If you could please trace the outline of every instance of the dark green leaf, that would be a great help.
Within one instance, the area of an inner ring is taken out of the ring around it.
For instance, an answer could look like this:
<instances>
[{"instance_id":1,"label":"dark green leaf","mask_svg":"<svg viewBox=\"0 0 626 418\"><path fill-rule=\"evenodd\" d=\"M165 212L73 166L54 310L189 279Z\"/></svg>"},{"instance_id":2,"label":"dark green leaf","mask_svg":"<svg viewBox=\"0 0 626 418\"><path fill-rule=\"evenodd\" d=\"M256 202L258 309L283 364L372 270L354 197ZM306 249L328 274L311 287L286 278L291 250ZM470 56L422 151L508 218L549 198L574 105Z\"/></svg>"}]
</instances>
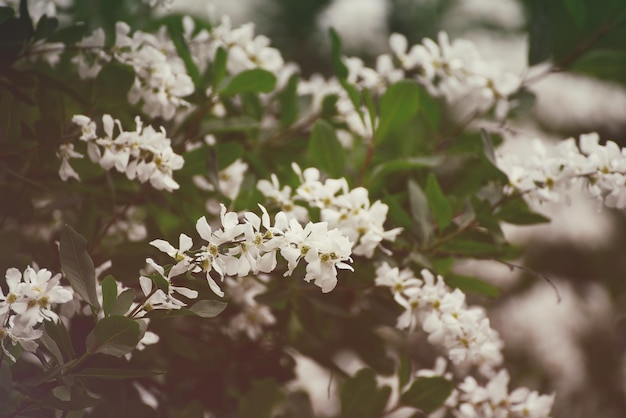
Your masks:
<instances>
[{"instance_id":1,"label":"dark green leaf","mask_svg":"<svg viewBox=\"0 0 626 418\"><path fill-rule=\"evenodd\" d=\"M336 133L332 125L323 120L318 120L313 127L308 148L308 154L311 158L311 162L317 167L328 174L333 177L341 177L344 172L345 152L337 138Z\"/></svg>"},{"instance_id":2,"label":"dark green leaf","mask_svg":"<svg viewBox=\"0 0 626 418\"><path fill-rule=\"evenodd\" d=\"M178 18L177 20L168 22L168 32L176 48L177 54L183 61L188 74L196 87L198 87L200 76L199 70L193 60L188 46L182 34L183 33L182 20Z\"/></svg>"},{"instance_id":3,"label":"dark green leaf","mask_svg":"<svg viewBox=\"0 0 626 418\"><path fill-rule=\"evenodd\" d=\"M280 106L280 116L281 126L285 127L290 125L296 121L299 114L297 88L300 77L299 74L293 74L289 79L286 85L277 96Z\"/></svg>"},{"instance_id":4,"label":"dark green leaf","mask_svg":"<svg viewBox=\"0 0 626 418\"><path fill-rule=\"evenodd\" d=\"M336 75L341 79L345 79L348 75L348 69L343 62L341 54L341 41L339 36L333 28L329 28L329 34L331 39L332 55L332 60Z\"/></svg>"},{"instance_id":5,"label":"dark green leaf","mask_svg":"<svg viewBox=\"0 0 626 418\"><path fill-rule=\"evenodd\" d=\"M623 70L626 68L626 52L606 49L595 49L586 53L574 63L572 70L589 76L608 81L615 81L626 85L626 71Z\"/></svg>"},{"instance_id":6,"label":"dark green leaf","mask_svg":"<svg viewBox=\"0 0 626 418\"><path fill-rule=\"evenodd\" d=\"M389 387L377 388L376 376L375 371L365 368L358 371L356 375L345 381L341 388L340 394L341 404L341 413L340 418L375 418L380 416L385 408L390 391Z\"/></svg>"},{"instance_id":7,"label":"dark green leaf","mask_svg":"<svg viewBox=\"0 0 626 418\"><path fill-rule=\"evenodd\" d=\"M142 369L134 369L126 368L122 369L108 368L86 368L77 372L71 373L71 376L78 377L83 377L96 378L110 380L120 380L136 378L141 378L157 376L158 375L166 373L162 371L153 371Z\"/></svg>"},{"instance_id":8,"label":"dark green leaf","mask_svg":"<svg viewBox=\"0 0 626 418\"><path fill-rule=\"evenodd\" d=\"M83 300L87 302L96 310L100 309L96 291L95 267L92 260L88 253L86 240L66 223L61 231L60 242L60 260L62 269L73 288Z\"/></svg>"},{"instance_id":9,"label":"dark green leaf","mask_svg":"<svg viewBox=\"0 0 626 418\"><path fill-rule=\"evenodd\" d=\"M103 301L102 305L105 316L109 316L114 308L117 297L117 284L113 276L107 275L103 280L101 284L102 290L102 295Z\"/></svg>"},{"instance_id":10,"label":"dark green leaf","mask_svg":"<svg viewBox=\"0 0 626 418\"><path fill-rule=\"evenodd\" d=\"M215 317L221 313L226 307L228 303L216 300L200 300L188 309L196 315L205 318L211 318Z\"/></svg>"},{"instance_id":11,"label":"dark green leaf","mask_svg":"<svg viewBox=\"0 0 626 418\"><path fill-rule=\"evenodd\" d=\"M465 292L472 292L487 296L492 298L496 298L500 296L500 290L495 286L474 277L459 275L448 273L445 278L445 282L451 287L458 288Z\"/></svg>"},{"instance_id":12,"label":"dark green leaf","mask_svg":"<svg viewBox=\"0 0 626 418\"><path fill-rule=\"evenodd\" d=\"M504 203L496 213L498 219L505 222L517 225L529 225L550 222L550 219L540 214L534 212L530 209L522 197L510 200Z\"/></svg>"},{"instance_id":13,"label":"dark green leaf","mask_svg":"<svg viewBox=\"0 0 626 418\"><path fill-rule=\"evenodd\" d=\"M100 353L120 357L133 351L143 336L138 322L132 319L122 316L110 316L99 321L91 334L87 337L87 348L89 353Z\"/></svg>"},{"instance_id":14,"label":"dark green leaf","mask_svg":"<svg viewBox=\"0 0 626 418\"><path fill-rule=\"evenodd\" d=\"M58 365L64 364L64 358L61 351L56 343L48 334L44 332L40 338L39 341L49 352L56 360Z\"/></svg>"},{"instance_id":15,"label":"dark green leaf","mask_svg":"<svg viewBox=\"0 0 626 418\"><path fill-rule=\"evenodd\" d=\"M379 184L384 181L385 177L393 173L400 172L410 171L422 168L431 168L440 165L443 160L443 156L433 155L434 156L412 157L404 158L387 161L378 165L373 168L370 175L369 186L370 189L377 189Z\"/></svg>"},{"instance_id":16,"label":"dark green leaf","mask_svg":"<svg viewBox=\"0 0 626 418\"><path fill-rule=\"evenodd\" d=\"M125 315L129 310L135 297L135 291L132 289L128 289L119 294L119 295L115 301L113 308L111 310L110 315Z\"/></svg>"},{"instance_id":17,"label":"dark green leaf","mask_svg":"<svg viewBox=\"0 0 626 418\"><path fill-rule=\"evenodd\" d=\"M52 321L45 321L44 324L45 333L51 337L55 342L63 354L63 360L68 361L75 357L75 353L70 337L66 328L63 322L61 321L56 322Z\"/></svg>"},{"instance_id":18,"label":"dark green leaf","mask_svg":"<svg viewBox=\"0 0 626 418\"><path fill-rule=\"evenodd\" d=\"M420 244L427 244L431 239L433 232L433 228L430 219L430 213L428 200L425 193L416 181L410 180L408 184L409 201L412 217L415 222L415 226Z\"/></svg>"},{"instance_id":19,"label":"dark green leaf","mask_svg":"<svg viewBox=\"0 0 626 418\"><path fill-rule=\"evenodd\" d=\"M375 133L375 138L377 143L382 141L387 135L391 131L400 127L407 122L417 114L419 107L420 90L418 86L415 82L407 80L403 80L391 85L383 95L380 100L379 109L380 118L378 127Z\"/></svg>"},{"instance_id":20,"label":"dark green leaf","mask_svg":"<svg viewBox=\"0 0 626 418\"><path fill-rule=\"evenodd\" d=\"M405 387L409 381L412 374L412 368L411 359L408 353L403 353L400 358L398 370L398 374L399 388L401 389Z\"/></svg>"},{"instance_id":21,"label":"dark green leaf","mask_svg":"<svg viewBox=\"0 0 626 418\"><path fill-rule=\"evenodd\" d=\"M247 92L258 93L262 92L265 93L272 91L274 89L276 82L276 77L271 72L257 68L257 69L246 70L234 76L224 87L220 89L219 94L226 96L230 96Z\"/></svg>"},{"instance_id":22,"label":"dark green leaf","mask_svg":"<svg viewBox=\"0 0 626 418\"><path fill-rule=\"evenodd\" d=\"M585 21L586 13L586 6L584 0L563 0L567 9L572 17L577 27L579 28L583 27Z\"/></svg>"},{"instance_id":23,"label":"dark green leaf","mask_svg":"<svg viewBox=\"0 0 626 418\"><path fill-rule=\"evenodd\" d=\"M61 42L69 44L77 43L84 37L88 35L90 27L83 22L79 22L72 25L58 30L51 35L48 39L49 42Z\"/></svg>"},{"instance_id":24,"label":"dark green leaf","mask_svg":"<svg viewBox=\"0 0 626 418\"><path fill-rule=\"evenodd\" d=\"M161 274L157 273L154 273L145 275L144 276L150 279L154 284L156 288L162 290L165 294L169 294L169 290L170 282L164 277Z\"/></svg>"},{"instance_id":25,"label":"dark green leaf","mask_svg":"<svg viewBox=\"0 0 626 418\"><path fill-rule=\"evenodd\" d=\"M348 95L348 96L354 107L361 117L362 118L361 110L361 106L363 99L359 91L355 86L351 84L345 79L340 79L340 83L341 85Z\"/></svg>"},{"instance_id":26,"label":"dark green leaf","mask_svg":"<svg viewBox=\"0 0 626 418\"><path fill-rule=\"evenodd\" d=\"M57 28L59 24L58 19L44 15L38 21L34 36L35 39L43 39L47 38L54 33Z\"/></svg>"},{"instance_id":27,"label":"dark green leaf","mask_svg":"<svg viewBox=\"0 0 626 418\"><path fill-rule=\"evenodd\" d=\"M125 65L117 63L109 63L102 68L95 81L95 95L99 103L105 103L111 107L117 107L121 103L127 104L127 94L131 87L135 79L135 73L133 67L129 65Z\"/></svg>"},{"instance_id":28,"label":"dark green leaf","mask_svg":"<svg viewBox=\"0 0 626 418\"><path fill-rule=\"evenodd\" d=\"M34 32L34 28L33 24L28 8L28 0L20 0L19 9L19 19L24 25L27 29L27 39L33 36Z\"/></svg>"},{"instance_id":29,"label":"dark green leaf","mask_svg":"<svg viewBox=\"0 0 626 418\"><path fill-rule=\"evenodd\" d=\"M240 399L237 418L270 418L272 415L272 410L274 406L283 396L278 385L274 379L266 378L267 379L253 381L250 390Z\"/></svg>"},{"instance_id":30,"label":"dark green leaf","mask_svg":"<svg viewBox=\"0 0 626 418\"><path fill-rule=\"evenodd\" d=\"M452 212L452 206L448 198L444 195L434 174L432 172L428 177L425 192L429 208L437 223L440 231L444 230L451 222L453 213Z\"/></svg>"},{"instance_id":31,"label":"dark green leaf","mask_svg":"<svg viewBox=\"0 0 626 418\"><path fill-rule=\"evenodd\" d=\"M414 381L408 390L401 395L401 404L417 408L426 413L430 413L441 407L450 394L454 387L453 383L442 377L420 377Z\"/></svg>"},{"instance_id":32,"label":"dark green leaf","mask_svg":"<svg viewBox=\"0 0 626 418\"><path fill-rule=\"evenodd\" d=\"M224 48L220 47L216 50L213 66L213 77L212 84L214 88L220 85L227 73L226 65L227 63L227 57L228 53Z\"/></svg>"},{"instance_id":33,"label":"dark green leaf","mask_svg":"<svg viewBox=\"0 0 626 418\"><path fill-rule=\"evenodd\" d=\"M533 66L549 59L552 53L552 29L551 20L549 14L549 2L541 1L535 2L533 17L531 17L529 37L528 66Z\"/></svg>"}]
</instances>

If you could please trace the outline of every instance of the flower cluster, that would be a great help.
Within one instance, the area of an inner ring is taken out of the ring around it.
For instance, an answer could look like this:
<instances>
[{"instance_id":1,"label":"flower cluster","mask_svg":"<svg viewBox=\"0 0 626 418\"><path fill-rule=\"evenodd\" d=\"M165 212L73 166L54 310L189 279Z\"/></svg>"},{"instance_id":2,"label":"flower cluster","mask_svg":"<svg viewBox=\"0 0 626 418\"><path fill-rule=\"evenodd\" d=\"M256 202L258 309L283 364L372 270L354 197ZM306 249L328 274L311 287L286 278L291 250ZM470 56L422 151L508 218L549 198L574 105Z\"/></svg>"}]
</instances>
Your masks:
<instances>
[{"instance_id":1,"label":"flower cluster","mask_svg":"<svg viewBox=\"0 0 626 418\"><path fill-rule=\"evenodd\" d=\"M396 228L389 230L384 230L384 224L387 216L388 206L380 201L370 202L367 189L360 187L349 190L346 178L334 179L327 179L322 182L320 171L315 168L308 168L303 171L294 163L293 168L300 180L300 184L292 195L290 186L281 187L276 176L272 176L272 181L262 180L258 182L257 187L266 197L276 204L290 216L299 219L307 218L307 212L305 208L294 203L298 201L305 202L309 205L320 209L321 220L328 223L329 228L337 228L354 243L353 254L371 258L383 240L394 241L403 228Z\"/></svg>"},{"instance_id":2,"label":"flower cluster","mask_svg":"<svg viewBox=\"0 0 626 418\"><path fill-rule=\"evenodd\" d=\"M172 177L174 171L182 168L184 161L182 157L174 152L163 128L157 132L152 126L144 127L140 119L136 119L137 126L136 131L124 131L119 120L114 120L110 115L105 114L102 119L105 136L99 137L96 131L96 124L89 117L82 115L73 116L73 122L81 127L82 134L80 140L87 142L87 152L92 162L97 163L106 170L114 168L119 172L125 173L128 178L132 180L136 178L142 183L149 181L155 189L171 191L179 188L178 183ZM63 162L59 174L64 180L76 173L69 166L68 159L81 154L74 153L73 148L63 147L59 152Z\"/></svg>"},{"instance_id":3,"label":"flower cluster","mask_svg":"<svg viewBox=\"0 0 626 418\"><path fill-rule=\"evenodd\" d=\"M473 418L477 417L492 418L510 417L515 418L549 418L554 400L554 395L541 395L537 392L524 387L519 388L510 393L508 392L509 376L507 370L501 370L482 387L473 377L469 376L459 385L452 398L456 398L455 413L458 418Z\"/></svg>"},{"instance_id":4,"label":"flower cluster","mask_svg":"<svg viewBox=\"0 0 626 418\"><path fill-rule=\"evenodd\" d=\"M337 284L337 269L353 269L345 262L350 261L352 243L337 229L329 229L327 222L314 223L310 222L303 227L296 219L288 219L284 212L277 213L273 226L265 208L261 206L262 218L251 212L246 212L241 223L236 212L228 212L225 206L221 205L221 228L213 230L204 216L197 220L196 230L205 243L198 249L192 249L193 239L181 233L178 248L161 239L153 240L151 244L174 259L176 263L167 274L168 279L187 272L199 273L204 272L210 287L219 296L224 296L223 292L211 276L211 272L215 271L223 282L225 276L245 276L249 274L268 273L277 267L277 251L287 262L286 276L291 275L302 259L307 262L305 281L312 281L325 292L331 291Z\"/></svg>"},{"instance_id":5,"label":"flower cluster","mask_svg":"<svg viewBox=\"0 0 626 418\"><path fill-rule=\"evenodd\" d=\"M474 377L468 376L454 389L444 403L442 408L429 416L436 417L441 417L447 410L452 412L455 417L460 418L549 418L554 400L554 395L542 395L525 387L519 387L509 394L508 387L510 378L507 370L500 370L499 372L491 376L483 387ZM443 377L448 380L453 380L453 374L447 370L448 362L440 357L436 360L434 369L423 369L416 372L416 377Z\"/></svg>"},{"instance_id":6,"label":"flower cluster","mask_svg":"<svg viewBox=\"0 0 626 418\"><path fill-rule=\"evenodd\" d=\"M484 309L480 307L467 307L465 300L465 294L458 289L451 290L444 282L441 276L436 277L428 270L421 270L421 279L416 278L410 270L390 266L385 262L376 271L376 285L390 288L397 303L405 310L398 319L397 326L402 329L414 330L419 322L425 332L429 333L428 341L445 349L448 357L455 365L476 365L483 374L489 375L503 360L501 350L503 344L496 331L492 329Z\"/></svg>"},{"instance_id":7,"label":"flower cluster","mask_svg":"<svg viewBox=\"0 0 626 418\"><path fill-rule=\"evenodd\" d=\"M456 39L451 43L445 31L438 34L438 42L426 38L419 44L413 45L409 50L407 39L401 34L392 34L389 41L394 57L398 62L405 76L412 77L425 87L431 95L444 97L449 103L471 96L471 100L478 103L478 110L485 111L495 105L496 116L500 119L504 118L508 111L508 96L515 92L520 86L520 79L513 74L499 70L496 65L484 61L471 41L464 39Z\"/></svg>"},{"instance_id":8,"label":"flower cluster","mask_svg":"<svg viewBox=\"0 0 626 418\"><path fill-rule=\"evenodd\" d=\"M184 98L194 92L194 84L186 70L184 63L177 53L175 45L168 35L165 27L161 28L156 35L136 30L130 37L130 27L125 22L117 22L116 27L116 33L115 42L109 53L105 48L105 35L102 29L97 29L90 35L77 44L81 52L71 60L78 65L80 78L95 78L101 70L102 65L112 60L132 67L135 73L135 78L128 95L128 99L131 104L143 102L142 111L152 117L160 117L167 120L172 119L178 109L191 106Z\"/></svg>"},{"instance_id":9,"label":"flower cluster","mask_svg":"<svg viewBox=\"0 0 626 418\"><path fill-rule=\"evenodd\" d=\"M537 203L567 201L569 190L574 187L581 187L592 197L609 207L621 209L626 208L626 149L619 147L614 141L609 141L604 145L599 145L599 137L597 133L581 135L579 147L573 137L548 148L539 140L533 141L533 153L530 157L520 158L512 153L498 157L498 166L507 173L510 183L509 192L520 192L528 199Z\"/></svg>"},{"instance_id":10,"label":"flower cluster","mask_svg":"<svg viewBox=\"0 0 626 418\"><path fill-rule=\"evenodd\" d=\"M41 269L37 271L31 267L27 267L22 274L17 268L9 268L5 275L8 291L6 295L0 288L0 344L5 355L15 360L7 349L4 341L7 336L13 345L19 343L26 351L34 351L37 346L35 341L41 337L42 331L36 328L45 320L58 321L59 317L52 309L53 305L66 303L74 298L72 289L59 284L61 274L54 275L46 269Z\"/></svg>"}]
</instances>

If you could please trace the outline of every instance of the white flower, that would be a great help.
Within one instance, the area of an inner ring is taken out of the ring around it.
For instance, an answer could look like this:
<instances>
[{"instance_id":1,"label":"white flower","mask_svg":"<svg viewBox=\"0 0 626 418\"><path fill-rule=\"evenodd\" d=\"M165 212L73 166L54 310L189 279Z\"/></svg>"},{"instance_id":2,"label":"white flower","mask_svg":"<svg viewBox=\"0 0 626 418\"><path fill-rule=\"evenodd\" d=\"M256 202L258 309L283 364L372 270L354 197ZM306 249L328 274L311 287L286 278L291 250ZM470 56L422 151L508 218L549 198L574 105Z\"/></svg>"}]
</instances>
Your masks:
<instances>
[{"instance_id":1,"label":"white flower","mask_svg":"<svg viewBox=\"0 0 626 418\"><path fill-rule=\"evenodd\" d=\"M102 119L102 124L105 135L101 137L97 136L95 123L85 116L76 114L72 121L82 127L81 140L88 141L88 153L91 160L107 170L114 168L119 172L125 173L128 178L132 180L136 178L142 183L149 182L155 189L171 191L179 188L178 184L173 178L173 171L181 169L184 164L183 157L175 153L171 147L171 140L167 138L163 128L157 131L151 126L144 127L141 119L136 118L136 131L124 131L119 120L114 119L106 113Z\"/></svg>"},{"instance_id":2,"label":"white flower","mask_svg":"<svg viewBox=\"0 0 626 418\"><path fill-rule=\"evenodd\" d=\"M104 52L105 40L105 33L102 28L98 28L89 36L84 38L76 45L79 50L79 54L72 58L72 62L78 65L78 70L79 74L82 79L92 79L96 77L102 68L102 64L107 62L112 58Z\"/></svg>"},{"instance_id":3,"label":"white flower","mask_svg":"<svg viewBox=\"0 0 626 418\"><path fill-rule=\"evenodd\" d=\"M193 247L193 242L191 238L184 234L180 234L179 239L179 247L177 248L173 247L169 242L161 239L157 239L150 242L150 244L171 257L177 262L172 268L168 274L167 279L171 278L186 272L193 268L191 265L191 257L185 253ZM150 264L156 269L156 267L146 260Z\"/></svg>"},{"instance_id":4,"label":"white flower","mask_svg":"<svg viewBox=\"0 0 626 418\"><path fill-rule=\"evenodd\" d=\"M69 288L59 285L61 274L54 275L46 269L35 271L32 267L27 267L22 275L17 269L9 269L6 276L9 287L9 293L6 298L11 310L15 312L15 322L21 326L28 328L47 320L58 320L58 315L51 309L53 305L70 301L73 297L73 291Z\"/></svg>"},{"instance_id":5,"label":"white flower","mask_svg":"<svg viewBox=\"0 0 626 418\"><path fill-rule=\"evenodd\" d=\"M230 165L219 172L219 178L218 183L220 191L227 197L233 201L238 195L246 172L249 166L239 158Z\"/></svg>"}]
</instances>

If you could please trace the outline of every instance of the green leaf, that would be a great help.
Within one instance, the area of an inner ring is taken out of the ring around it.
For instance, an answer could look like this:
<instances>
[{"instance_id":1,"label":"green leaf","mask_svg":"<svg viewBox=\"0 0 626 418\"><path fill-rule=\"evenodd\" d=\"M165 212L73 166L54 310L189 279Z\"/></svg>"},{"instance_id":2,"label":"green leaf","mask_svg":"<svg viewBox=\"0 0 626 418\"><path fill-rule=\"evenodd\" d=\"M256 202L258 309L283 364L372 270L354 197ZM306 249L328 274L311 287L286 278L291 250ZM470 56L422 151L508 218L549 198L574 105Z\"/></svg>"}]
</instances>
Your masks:
<instances>
[{"instance_id":1,"label":"green leaf","mask_svg":"<svg viewBox=\"0 0 626 418\"><path fill-rule=\"evenodd\" d=\"M167 25L169 34L175 46L178 55L183 61L188 74L196 87L198 87L200 76L199 70L193 60L188 46L182 34L183 34L182 18L174 21L169 21Z\"/></svg>"},{"instance_id":2,"label":"green leaf","mask_svg":"<svg viewBox=\"0 0 626 418\"><path fill-rule=\"evenodd\" d=\"M414 381L408 390L401 395L400 403L404 405L414 407L419 409L425 413L430 413L441 407L452 391L454 387L453 383L442 377L420 377Z\"/></svg>"},{"instance_id":3,"label":"green leaf","mask_svg":"<svg viewBox=\"0 0 626 418\"><path fill-rule=\"evenodd\" d=\"M452 206L448 198L444 195L434 174L432 172L428 177L425 192L429 208L437 223L440 231L444 230L451 222L453 213L452 212Z\"/></svg>"},{"instance_id":4,"label":"green leaf","mask_svg":"<svg viewBox=\"0 0 626 418\"><path fill-rule=\"evenodd\" d=\"M297 120L299 113L297 88L300 77L300 74L293 74L289 79L286 85L277 96L280 106L280 116L281 126L285 127L291 125Z\"/></svg>"},{"instance_id":5,"label":"green leaf","mask_svg":"<svg viewBox=\"0 0 626 418\"><path fill-rule=\"evenodd\" d=\"M626 71L623 70L626 68L626 52L607 49L595 49L586 53L574 63L572 70L589 76L608 81L615 81L626 85Z\"/></svg>"},{"instance_id":6,"label":"green leaf","mask_svg":"<svg viewBox=\"0 0 626 418\"><path fill-rule=\"evenodd\" d=\"M112 275L107 275L103 280L101 284L102 290L103 305L103 309L105 316L109 316L111 313L115 304L117 297L117 283Z\"/></svg>"},{"instance_id":7,"label":"green leaf","mask_svg":"<svg viewBox=\"0 0 626 418\"><path fill-rule=\"evenodd\" d=\"M228 53L224 48L220 47L216 50L213 66L213 77L212 84L214 88L218 87L226 75L227 71L226 66Z\"/></svg>"},{"instance_id":8,"label":"green leaf","mask_svg":"<svg viewBox=\"0 0 626 418\"><path fill-rule=\"evenodd\" d=\"M166 373L163 371L154 371L142 369L134 369L126 368L122 369L108 368L86 368L70 374L71 376L78 377L96 378L110 380L120 380L136 378L141 378L157 376Z\"/></svg>"},{"instance_id":9,"label":"green leaf","mask_svg":"<svg viewBox=\"0 0 626 418\"><path fill-rule=\"evenodd\" d=\"M132 66L114 62L103 66L102 70L98 74L95 80L95 91L94 95L97 99L99 104L103 103L107 104L107 108L117 108L122 103L127 104L127 94L131 87L135 79L135 73Z\"/></svg>"},{"instance_id":10,"label":"green leaf","mask_svg":"<svg viewBox=\"0 0 626 418\"><path fill-rule=\"evenodd\" d=\"M458 288L465 292L472 292L493 298L499 297L501 292L497 287L477 278L473 277L448 273L445 278L445 282L451 287Z\"/></svg>"},{"instance_id":11,"label":"green leaf","mask_svg":"<svg viewBox=\"0 0 626 418\"><path fill-rule=\"evenodd\" d=\"M423 168L430 168L435 167L441 164L444 158L443 156L437 155L432 156L412 157L390 160L375 166L371 171L368 189L378 189L380 184L384 181L385 177L393 173L410 171Z\"/></svg>"},{"instance_id":12,"label":"green leaf","mask_svg":"<svg viewBox=\"0 0 626 418\"><path fill-rule=\"evenodd\" d=\"M143 336L138 322L132 319L122 316L110 316L99 321L94 329L87 339L87 348L89 353L100 353L120 357L133 351Z\"/></svg>"},{"instance_id":13,"label":"green leaf","mask_svg":"<svg viewBox=\"0 0 626 418\"><path fill-rule=\"evenodd\" d=\"M379 105L379 112L380 116L378 128L375 133L375 139L377 143L381 142L387 135L391 131L400 127L407 122L417 114L419 107L420 90L418 86L415 82L407 80L403 80L389 86L386 92L382 95Z\"/></svg>"},{"instance_id":14,"label":"green leaf","mask_svg":"<svg viewBox=\"0 0 626 418\"><path fill-rule=\"evenodd\" d=\"M586 12L586 6L584 0L563 0L564 3L568 11L572 17L575 23L578 28L582 28L585 22Z\"/></svg>"},{"instance_id":15,"label":"green leaf","mask_svg":"<svg viewBox=\"0 0 626 418\"><path fill-rule=\"evenodd\" d=\"M61 321L56 322L52 321L44 321L44 327L45 333L51 337L57 345L63 354L63 360L68 361L75 357L75 353L70 337L66 328L63 322Z\"/></svg>"},{"instance_id":16,"label":"green leaf","mask_svg":"<svg viewBox=\"0 0 626 418\"><path fill-rule=\"evenodd\" d=\"M390 388L385 386L379 390L377 387L376 376L375 372L367 367L358 371L356 375L345 381L340 390L341 408L341 413L340 418L375 418L380 416L384 411L390 392Z\"/></svg>"},{"instance_id":17,"label":"green leaf","mask_svg":"<svg viewBox=\"0 0 626 418\"><path fill-rule=\"evenodd\" d=\"M125 315L129 310L135 297L135 290L131 289L128 289L119 294L119 295L115 301L115 303L111 310L110 315Z\"/></svg>"},{"instance_id":18,"label":"green leaf","mask_svg":"<svg viewBox=\"0 0 626 418\"><path fill-rule=\"evenodd\" d=\"M363 99L357 87L351 84L345 79L340 79L340 83L342 87L346 92L351 102L361 118L362 119L363 117L361 113L361 106Z\"/></svg>"},{"instance_id":19,"label":"green leaf","mask_svg":"<svg viewBox=\"0 0 626 418\"><path fill-rule=\"evenodd\" d=\"M240 399L237 418L270 418L272 415L272 410L274 406L283 396L278 385L274 379L268 378L265 379L253 381L250 390Z\"/></svg>"},{"instance_id":20,"label":"green leaf","mask_svg":"<svg viewBox=\"0 0 626 418\"><path fill-rule=\"evenodd\" d=\"M344 172L345 152L337 138L336 133L332 125L323 120L318 120L313 127L308 148L308 154L311 158L311 162L317 167L328 174L333 177L341 177Z\"/></svg>"},{"instance_id":21,"label":"green leaf","mask_svg":"<svg viewBox=\"0 0 626 418\"><path fill-rule=\"evenodd\" d=\"M430 213L428 200L424 192L417 182L413 180L409 180L408 185L409 201L412 217L415 222L415 228L418 235L418 239L421 244L427 244L431 239L433 234L433 230L430 218Z\"/></svg>"},{"instance_id":22,"label":"green leaf","mask_svg":"<svg viewBox=\"0 0 626 418\"><path fill-rule=\"evenodd\" d=\"M529 40L528 65L531 66L538 64L550 58L552 54L552 26L549 11L549 6L546 1L536 1L534 12L530 23Z\"/></svg>"},{"instance_id":23,"label":"green leaf","mask_svg":"<svg viewBox=\"0 0 626 418\"><path fill-rule=\"evenodd\" d=\"M153 281L153 283L157 289L162 290L165 294L169 294L169 290L170 282L164 277L161 274L157 273L151 273L153 274L148 274L144 276L148 278Z\"/></svg>"},{"instance_id":24,"label":"green leaf","mask_svg":"<svg viewBox=\"0 0 626 418\"><path fill-rule=\"evenodd\" d=\"M532 211L521 197L505 202L495 214L499 220L516 225L529 225L550 222L550 219L538 213Z\"/></svg>"},{"instance_id":25,"label":"green leaf","mask_svg":"<svg viewBox=\"0 0 626 418\"><path fill-rule=\"evenodd\" d=\"M205 318L211 318L215 317L221 313L227 307L227 303L217 300L200 300L188 309L196 315Z\"/></svg>"},{"instance_id":26,"label":"green leaf","mask_svg":"<svg viewBox=\"0 0 626 418\"><path fill-rule=\"evenodd\" d=\"M61 231L60 242L60 257L61 267L72 287L82 299L89 303L96 311L100 309L96 291L96 284L94 263L88 253L87 248L87 243L84 237L78 233L66 223Z\"/></svg>"},{"instance_id":27,"label":"green leaf","mask_svg":"<svg viewBox=\"0 0 626 418\"><path fill-rule=\"evenodd\" d=\"M54 33L57 28L59 24L58 19L51 17L46 16L48 15L43 15L38 22L37 25L34 36L35 39L43 39L47 38Z\"/></svg>"},{"instance_id":28,"label":"green leaf","mask_svg":"<svg viewBox=\"0 0 626 418\"><path fill-rule=\"evenodd\" d=\"M412 374L412 370L411 359L408 353L402 353L399 364L398 369L398 376L399 388L402 389L406 386L409 381Z\"/></svg>"},{"instance_id":29,"label":"green leaf","mask_svg":"<svg viewBox=\"0 0 626 418\"><path fill-rule=\"evenodd\" d=\"M44 332L38 341L49 351L56 360L58 365L64 364L64 358L62 353L55 341L46 333Z\"/></svg>"},{"instance_id":30,"label":"green leaf","mask_svg":"<svg viewBox=\"0 0 626 418\"><path fill-rule=\"evenodd\" d=\"M341 55L341 41L339 35L332 27L328 29L331 40L331 49L332 61L335 71L335 72L339 79L345 79L348 75L348 69L343 62Z\"/></svg>"},{"instance_id":31,"label":"green leaf","mask_svg":"<svg viewBox=\"0 0 626 418\"><path fill-rule=\"evenodd\" d=\"M265 93L272 91L274 89L276 82L276 77L271 72L257 68L257 69L246 70L234 76L225 86L220 89L219 94L226 96L230 96L247 92L258 93L262 92Z\"/></svg>"}]
</instances>

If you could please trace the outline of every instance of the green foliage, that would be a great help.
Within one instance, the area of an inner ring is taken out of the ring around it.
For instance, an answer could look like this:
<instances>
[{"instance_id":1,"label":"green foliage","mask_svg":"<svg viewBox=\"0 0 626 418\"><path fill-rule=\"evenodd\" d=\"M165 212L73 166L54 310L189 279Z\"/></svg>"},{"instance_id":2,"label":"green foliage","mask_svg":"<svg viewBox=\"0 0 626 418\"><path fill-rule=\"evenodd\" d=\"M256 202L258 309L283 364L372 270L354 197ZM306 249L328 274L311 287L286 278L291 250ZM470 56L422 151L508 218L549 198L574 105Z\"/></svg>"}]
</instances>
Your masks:
<instances>
[{"instance_id":1,"label":"green foliage","mask_svg":"<svg viewBox=\"0 0 626 418\"><path fill-rule=\"evenodd\" d=\"M82 299L89 303L96 312L101 308L97 298L96 289L95 268L92 260L88 253L87 241L71 227L65 224L61 233L60 245L59 249L62 269L74 289Z\"/></svg>"},{"instance_id":2,"label":"green foliage","mask_svg":"<svg viewBox=\"0 0 626 418\"><path fill-rule=\"evenodd\" d=\"M380 121L375 133L376 142L379 143L384 140L390 131L398 129L417 114L419 107L420 90L417 84L408 80L402 80L390 86L382 96L380 100Z\"/></svg>"},{"instance_id":3,"label":"green foliage","mask_svg":"<svg viewBox=\"0 0 626 418\"><path fill-rule=\"evenodd\" d=\"M120 357L125 355L134 350L143 336L143 332L139 323L135 320L122 316L110 316L98 321L94 329L87 338L87 346L88 352L92 354L99 353Z\"/></svg>"},{"instance_id":4,"label":"green foliage","mask_svg":"<svg viewBox=\"0 0 626 418\"><path fill-rule=\"evenodd\" d=\"M387 386L377 387L376 374L373 370L365 368L358 371L355 376L345 381L341 388L340 394L341 404L341 418L354 418L358 417L367 418L375 418L380 416L384 410L391 392L391 388Z\"/></svg>"},{"instance_id":5,"label":"green foliage","mask_svg":"<svg viewBox=\"0 0 626 418\"><path fill-rule=\"evenodd\" d=\"M344 171L345 157L345 153L336 135L335 129L327 122L323 120L318 120L313 127L309 143L308 150L312 165L316 166L333 177L340 177Z\"/></svg>"},{"instance_id":6,"label":"green foliage","mask_svg":"<svg viewBox=\"0 0 626 418\"><path fill-rule=\"evenodd\" d=\"M442 377L418 377L411 385L407 391L401 394L401 404L414 407L419 409L425 413L430 413L441 407L450 394L454 386L452 382Z\"/></svg>"},{"instance_id":7,"label":"green foliage","mask_svg":"<svg viewBox=\"0 0 626 418\"><path fill-rule=\"evenodd\" d=\"M224 86L219 89L219 94L226 96L230 96L243 93L254 92L252 93L267 92L272 91L276 83L276 77L270 72L260 69L252 69L241 72L229 80L225 82Z\"/></svg>"}]
</instances>

